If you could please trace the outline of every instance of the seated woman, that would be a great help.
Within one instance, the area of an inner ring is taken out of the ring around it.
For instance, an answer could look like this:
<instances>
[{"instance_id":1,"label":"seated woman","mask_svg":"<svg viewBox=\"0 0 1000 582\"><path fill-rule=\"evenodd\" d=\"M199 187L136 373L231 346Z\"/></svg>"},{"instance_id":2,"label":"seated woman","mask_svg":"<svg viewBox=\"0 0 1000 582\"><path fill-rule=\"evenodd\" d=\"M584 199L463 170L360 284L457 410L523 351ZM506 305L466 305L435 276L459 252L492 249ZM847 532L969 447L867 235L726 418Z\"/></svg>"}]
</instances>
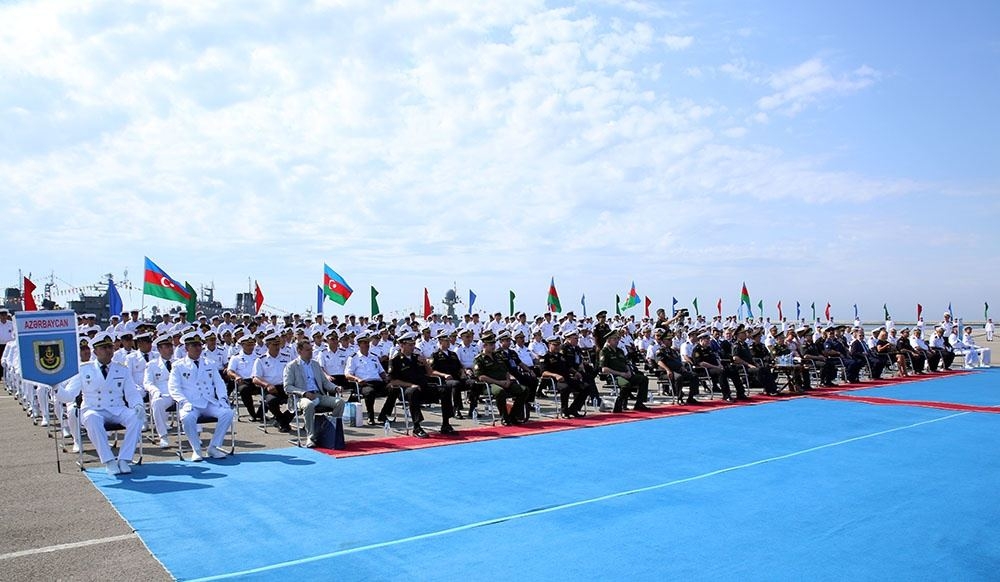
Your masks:
<instances>
[{"instance_id":1,"label":"seated woman","mask_svg":"<svg viewBox=\"0 0 1000 582\"><path fill-rule=\"evenodd\" d=\"M886 359L895 357L897 365L897 377L901 377L908 376L906 360L905 356L896 350L896 345L889 341L887 331L883 329L879 333L876 341L874 350L877 355Z\"/></svg>"}]
</instances>

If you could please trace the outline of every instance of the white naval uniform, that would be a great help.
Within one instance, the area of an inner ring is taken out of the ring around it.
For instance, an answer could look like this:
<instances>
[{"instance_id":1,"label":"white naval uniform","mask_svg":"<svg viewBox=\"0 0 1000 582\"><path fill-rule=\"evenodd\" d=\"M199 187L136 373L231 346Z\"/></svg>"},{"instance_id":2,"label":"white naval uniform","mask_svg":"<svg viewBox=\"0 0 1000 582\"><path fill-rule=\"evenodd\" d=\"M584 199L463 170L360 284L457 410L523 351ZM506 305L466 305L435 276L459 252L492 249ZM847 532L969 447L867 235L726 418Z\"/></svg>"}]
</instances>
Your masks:
<instances>
[{"instance_id":1,"label":"white naval uniform","mask_svg":"<svg viewBox=\"0 0 1000 582\"><path fill-rule=\"evenodd\" d=\"M180 418L188 439L194 451L200 453L202 449L197 423L200 415L217 417L218 421L209 444L209 448L219 448L233 419L234 412L229 406L225 384L214 367L203 360L199 361L186 357L174 362L168 381L168 390L170 395L178 404Z\"/></svg>"},{"instance_id":2,"label":"white naval uniform","mask_svg":"<svg viewBox=\"0 0 1000 582\"><path fill-rule=\"evenodd\" d=\"M143 402L141 394L130 373L124 366L112 362L107 365L107 378L103 375L99 361L93 361L81 364L78 375L58 391L58 399L63 402L73 402L79 394L83 397L80 409L80 423L87 429L88 437L95 446L102 465L115 459L108 442L108 436L104 426L107 421L125 426L125 434L117 457L119 462L131 462L141 434Z\"/></svg>"},{"instance_id":3,"label":"white naval uniform","mask_svg":"<svg viewBox=\"0 0 1000 582\"><path fill-rule=\"evenodd\" d=\"M165 361L157 355L149 362L144 371L143 386L148 394L150 401L150 409L156 431L161 439L168 438L167 410L175 401L170 396L168 388L169 372Z\"/></svg>"}]
</instances>

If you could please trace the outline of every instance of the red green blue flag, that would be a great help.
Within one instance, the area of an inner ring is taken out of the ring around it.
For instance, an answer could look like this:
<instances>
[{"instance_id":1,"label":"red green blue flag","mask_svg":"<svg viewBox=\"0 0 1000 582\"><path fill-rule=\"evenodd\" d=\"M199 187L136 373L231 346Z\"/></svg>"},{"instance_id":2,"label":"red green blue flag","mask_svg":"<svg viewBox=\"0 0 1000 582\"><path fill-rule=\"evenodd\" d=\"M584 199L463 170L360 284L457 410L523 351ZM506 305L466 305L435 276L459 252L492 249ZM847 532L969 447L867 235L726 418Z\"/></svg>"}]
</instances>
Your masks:
<instances>
[{"instance_id":1,"label":"red green blue flag","mask_svg":"<svg viewBox=\"0 0 1000 582\"><path fill-rule=\"evenodd\" d=\"M561 313L561 305L556 288L554 284L554 276L550 282L547 299L547 309L552 312Z\"/></svg>"},{"instance_id":2,"label":"red green blue flag","mask_svg":"<svg viewBox=\"0 0 1000 582\"><path fill-rule=\"evenodd\" d=\"M748 315L749 317L753 317L751 301L750 298L745 282L743 282L740 300L741 304L745 304L747 309Z\"/></svg>"},{"instance_id":3,"label":"red green blue flag","mask_svg":"<svg viewBox=\"0 0 1000 582\"><path fill-rule=\"evenodd\" d=\"M186 304L190 302L192 295L184 286L172 278L163 270L154 263L147 257L145 257L144 281L143 294L157 297Z\"/></svg>"},{"instance_id":4,"label":"red green blue flag","mask_svg":"<svg viewBox=\"0 0 1000 582\"><path fill-rule=\"evenodd\" d=\"M622 311L626 310L635 306L640 303L640 299L637 294L634 281L633 281L629 292L622 306Z\"/></svg>"},{"instance_id":5,"label":"red green blue flag","mask_svg":"<svg viewBox=\"0 0 1000 582\"><path fill-rule=\"evenodd\" d=\"M324 264L324 294L331 300L343 306L354 291L351 288L343 278L338 273L331 269L328 265Z\"/></svg>"}]
</instances>

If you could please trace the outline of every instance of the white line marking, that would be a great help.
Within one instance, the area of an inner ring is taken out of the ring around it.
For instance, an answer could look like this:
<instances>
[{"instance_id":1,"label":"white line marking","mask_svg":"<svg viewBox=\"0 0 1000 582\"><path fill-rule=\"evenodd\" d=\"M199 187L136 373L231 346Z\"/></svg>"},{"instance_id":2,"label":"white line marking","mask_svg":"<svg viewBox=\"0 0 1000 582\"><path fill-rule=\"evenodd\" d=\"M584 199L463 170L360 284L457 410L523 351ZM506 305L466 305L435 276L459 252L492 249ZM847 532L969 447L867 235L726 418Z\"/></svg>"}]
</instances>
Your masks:
<instances>
[{"instance_id":1,"label":"white line marking","mask_svg":"<svg viewBox=\"0 0 1000 582\"><path fill-rule=\"evenodd\" d=\"M767 463L786 459L825 449L946 420L960 416L970 414L970 412L962 412L950 415L817 446L786 454L768 458L655 485L614 493L589 499L558 505L454 527L404 538L357 547L235 572L227 573L195 579L188 582L205 582L225 579L275 570L283 568L386 547L437 537L512 520L549 513L645 492L653 491Z\"/></svg>"},{"instance_id":2,"label":"white line marking","mask_svg":"<svg viewBox=\"0 0 1000 582\"><path fill-rule=\"evenodd\" d=\"M4 554L0 554L0 561L38 554L54 552L68 549L72 549L131 539L137 537L135 532L129 534L69 543L55 545L25 550Z\"/></svg>"}]
</instances>

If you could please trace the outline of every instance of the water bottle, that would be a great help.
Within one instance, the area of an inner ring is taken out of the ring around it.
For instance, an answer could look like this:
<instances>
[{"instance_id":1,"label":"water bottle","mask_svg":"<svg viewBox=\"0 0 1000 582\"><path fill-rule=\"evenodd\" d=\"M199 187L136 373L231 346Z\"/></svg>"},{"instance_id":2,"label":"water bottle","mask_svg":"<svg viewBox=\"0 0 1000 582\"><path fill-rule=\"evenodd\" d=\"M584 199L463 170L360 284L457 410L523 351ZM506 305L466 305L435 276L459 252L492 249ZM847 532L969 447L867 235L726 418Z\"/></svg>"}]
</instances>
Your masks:
<instances>
[{"instance_id":1,"label":"water bottle","mask_svg":"<svg viewBox=\"0 0 1000 582\"><path fill-rule=\"evenodd\" d=\"M478 423L478 413L477 409L473 409L471 417L473 423Z\"/></svg>"},{"instance_id":2,"label":"water bottle","mask_svg":"<svg viewBox=\"0 0 1000 582\"><path fill-rule=\"evenodd\" d=\"M384 424L384 434L387 438L390 434L391 430L391 425L389 420L386 420Z\"/></svg>"},{"instance_id":3,"label":"water bottle","mask_svg":"<svg viewBox=\"0 0 1000 582\"><path fill-rule=\"evenodd\" d=\"M533 404L534 411L537 417L541 415L541 410L540 405L536 400Z\"/></svg>"}]
</instances>

